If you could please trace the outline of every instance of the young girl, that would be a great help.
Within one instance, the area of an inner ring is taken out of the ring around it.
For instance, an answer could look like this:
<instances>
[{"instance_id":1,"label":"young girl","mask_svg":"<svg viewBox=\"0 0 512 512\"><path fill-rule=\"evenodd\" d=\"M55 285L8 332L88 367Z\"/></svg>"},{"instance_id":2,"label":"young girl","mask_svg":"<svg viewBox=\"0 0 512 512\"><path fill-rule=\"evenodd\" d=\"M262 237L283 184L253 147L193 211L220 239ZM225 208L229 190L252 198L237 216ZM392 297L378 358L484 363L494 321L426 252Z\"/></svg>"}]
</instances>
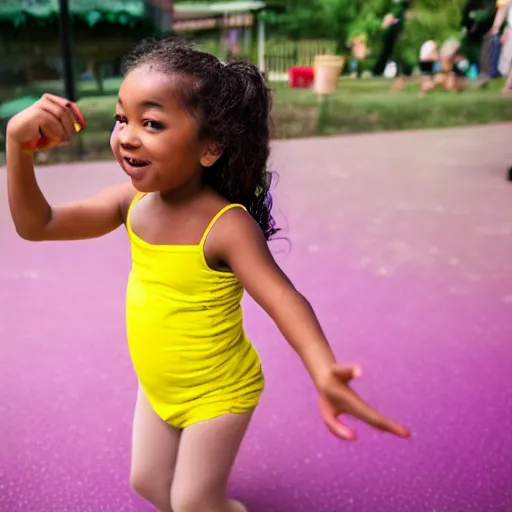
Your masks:
<instances>
[{"instance_id":1,"label":"young girl","mask_svg":"<svg viewBox=\"0 0 512 512\"><path fill-rule=\"evenodd\" d=\"M120 89L116 113L116 126L111 139L113 153L129 180L87 200L50 207L35 179L32 153L22 148L44 134L46 150L72 140L78 107L50 94L9 121L7 133L7 162L9 205L18 234L26 240L76 240L103 236L124 224L131 243L133 264L127 286L127 324L128 344L139 386L134 418L131 476L131 487L162 512L236 512L246 510L241 504L225 497L228 477L240 445L265 385L258 354L243 330L241 304L244 289L263 307L301 358L318 392L321 414L331 432L346 440L356 439L354 431L336 419L341 414L350 414L377 428L407 438L408 430L370 407L348 385L361 372L355 364L338 365L309 303L293 286L274 261L266 243L277 231L271 214L270 175L268 170L270 93L261 74L253 65L239 61L224 65L216 58L166 38L141 43L127 59L125 77Z\"/></svg>"}]
</instances>

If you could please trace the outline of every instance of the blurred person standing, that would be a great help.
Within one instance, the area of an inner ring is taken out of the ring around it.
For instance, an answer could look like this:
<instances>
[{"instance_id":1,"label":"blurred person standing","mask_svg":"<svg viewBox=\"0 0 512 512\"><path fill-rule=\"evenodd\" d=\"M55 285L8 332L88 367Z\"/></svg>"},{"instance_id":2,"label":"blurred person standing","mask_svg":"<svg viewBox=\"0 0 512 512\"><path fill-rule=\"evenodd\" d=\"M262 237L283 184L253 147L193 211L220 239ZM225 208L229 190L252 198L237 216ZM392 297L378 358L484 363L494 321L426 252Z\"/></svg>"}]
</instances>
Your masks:
<instances>
[{"instance_id":1,"label":"blurred person standing","mask_svg":"<svg viewBox=\"0 0 512 512\"><path fill-rule=\"evenodd\" d=\"M383 31L383 46L379 57L373 69L373 76L382 76L388 63L393 59L396 63L397 67L397 79L393 87L394 89L401 90L405 85L405 78L412 74L412 67L408 65L402 54L399 42L403 34L406 20L408 19L412 5L412 0L392 0L392 4L390 10L384 17L381 27Z\"/></svg>"},{"instance_id":2,"label":"blurred person standing","mask_svg":"<svg viewBox=\"0 0 512 512\"><path fill-rule=\"evenodd\" d=\"M500 54L502 47L501 34L503 25L506 21L510 0L496 0L495 13L492 25L489 31L484 35L482 47L480 75L480 84L484 85L490 80L500 76L499 65Z\"/></svg>"},{"instance_id":3,"label":"blurred person standing","mask_svg":"<svg viewBox=\"0 0 512 512\"><path fill-rule=\"evenodd\" d=\"M482 71L482 56L487 50L483 50L484 42L484 37L488 34L492 27L496 16L496 0L468 0L463 10L461 23L463 32L461 43L461 52L467 58L470 67L477 66L481 75L486 72L486 62L484 62L484 68Z\"/></svg>"},{"instance_id":4,"label":"blurred person standing","mask_svg":"<svg viewBox=\"0 0 512 512\"><path fill-rule=\"evenodd\" d=\"M502 48L498 65L498 70L501 75L507 77L505 85L503 90L503 94L512 94L512 3L510 0L507 5L506 20L506 26L503 32L501 39Z\"/></svg>"}]
</instances>

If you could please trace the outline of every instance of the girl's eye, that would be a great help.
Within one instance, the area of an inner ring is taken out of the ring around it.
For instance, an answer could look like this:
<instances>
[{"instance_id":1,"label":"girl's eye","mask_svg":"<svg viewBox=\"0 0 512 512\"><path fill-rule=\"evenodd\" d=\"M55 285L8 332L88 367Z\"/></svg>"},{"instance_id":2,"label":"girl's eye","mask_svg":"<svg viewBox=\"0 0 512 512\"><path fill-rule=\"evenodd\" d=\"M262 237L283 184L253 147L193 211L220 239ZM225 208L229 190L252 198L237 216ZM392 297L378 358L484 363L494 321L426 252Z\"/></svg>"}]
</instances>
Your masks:
<instances>
[{"instance_id":1,"label":"girl's eye","mask_svg":"<svg viewBox=\"0 0 512 512\"><path fill-rule=\"evenodd\" d=\"M145 126L153 130L161 130L165 127L162 124L156 121L151 120L147 120L145 123Z\"/></svg>"},{"instance_id":2,"label":"girl's eye","mask_svg":"<svg viewBox=\"0 0 512 512\"><path fill-rule=\"evenodd\" d=\"M115 117L116 122L123 124L127 123L126 117L122 116L118 114L116 114Z\"/></svg>"}]
</instances>

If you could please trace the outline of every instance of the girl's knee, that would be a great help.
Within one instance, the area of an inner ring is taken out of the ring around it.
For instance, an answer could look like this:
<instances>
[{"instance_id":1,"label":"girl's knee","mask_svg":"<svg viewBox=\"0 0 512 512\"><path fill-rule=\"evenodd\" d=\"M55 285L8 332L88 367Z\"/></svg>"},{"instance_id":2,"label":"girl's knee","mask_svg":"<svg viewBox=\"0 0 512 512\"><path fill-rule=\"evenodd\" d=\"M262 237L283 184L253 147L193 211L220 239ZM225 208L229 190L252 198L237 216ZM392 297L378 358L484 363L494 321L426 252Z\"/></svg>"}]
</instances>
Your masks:
<instances>
[{"instance_id":1,"label":"girl's knee","mask_svg":"<svg viewBox=\"0 0 512 512\"><path fill-rule=\"evenodd\" d=\"M193 492L185 492L178 489L172 488L170 496L171 504L171 508L173 512L201 512L202 501L199 496Z\"/></svg>"},{"instance_id":2,"label":"girl's knee","mask_svg":"<svg viewBox=\"0 0 512 512\"><path fill-rule=\"evenodd\" d=\"M240 502L235 500L230 500L226 498L225 494L218 496L209 496L203 495L202 497L191 493L189 494L171 494L171 500L172 512L208 512L212 510L226 512L248 512L247 508Z\"/></svg>"},{"instance_id":3,"label":"girl's knee","mask_svg":"<svg viewBox=\"0 0 512 512\"><path fill-rule=\"evenodd\" d=\"M130 476L130 486L133 491L156 506L160 507L163 501L169 503L170 499L170 491L172 480L172 475L167 475L167 478L163 475L156 475L152 472L140 470L132 470Z\"/></svg>"},{"instance_id":4,"label":"girl's knee","mask_svg":"<svg viewBox=\"0 0 512 512\"><path fill-rule=\"evenodd\" d=\"M223 503L227 501L224 493L219 493L221 496L209 495L201 492L192 484L186 488L173 488L171 491L171 508L173 512L202 512L208 510L225 510ZM214 508L215 502L219 502L219 508Z\"/></svg>"},{"instance_id":5,"label":"girl's knee","mask_svg":"<svg viewBox=\"0 0 512 512\"><path fill-rule=\"evenodd\" d=\"M149 495L152 494L154 487L154 482L147 476L143 473L133 472L130 475L130 486L133 491L137 494L146 499L149 499Z\"/></svg>"}]
</instances>

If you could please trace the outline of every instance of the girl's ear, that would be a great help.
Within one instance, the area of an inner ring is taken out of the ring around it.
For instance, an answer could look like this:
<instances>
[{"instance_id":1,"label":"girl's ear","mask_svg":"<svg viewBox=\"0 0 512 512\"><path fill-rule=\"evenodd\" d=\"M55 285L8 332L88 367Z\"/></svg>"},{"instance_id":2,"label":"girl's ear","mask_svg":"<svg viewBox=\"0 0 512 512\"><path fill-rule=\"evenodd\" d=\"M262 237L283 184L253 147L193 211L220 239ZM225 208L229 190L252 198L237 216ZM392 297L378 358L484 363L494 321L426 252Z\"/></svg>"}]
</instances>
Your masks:
<instances>
[{"instance_id":1,"label":"girl's ear","mask_svg":"<svg viewBox=\"0 0 512 512\"><path fill-rule=\"evenodd\" d=\"M221 157L222 153L222 149L220 144L216 142L208 143L200 160L201 165L204 167L210 167L215 164L217 160Z\"/></svg>"}]
</instances>

